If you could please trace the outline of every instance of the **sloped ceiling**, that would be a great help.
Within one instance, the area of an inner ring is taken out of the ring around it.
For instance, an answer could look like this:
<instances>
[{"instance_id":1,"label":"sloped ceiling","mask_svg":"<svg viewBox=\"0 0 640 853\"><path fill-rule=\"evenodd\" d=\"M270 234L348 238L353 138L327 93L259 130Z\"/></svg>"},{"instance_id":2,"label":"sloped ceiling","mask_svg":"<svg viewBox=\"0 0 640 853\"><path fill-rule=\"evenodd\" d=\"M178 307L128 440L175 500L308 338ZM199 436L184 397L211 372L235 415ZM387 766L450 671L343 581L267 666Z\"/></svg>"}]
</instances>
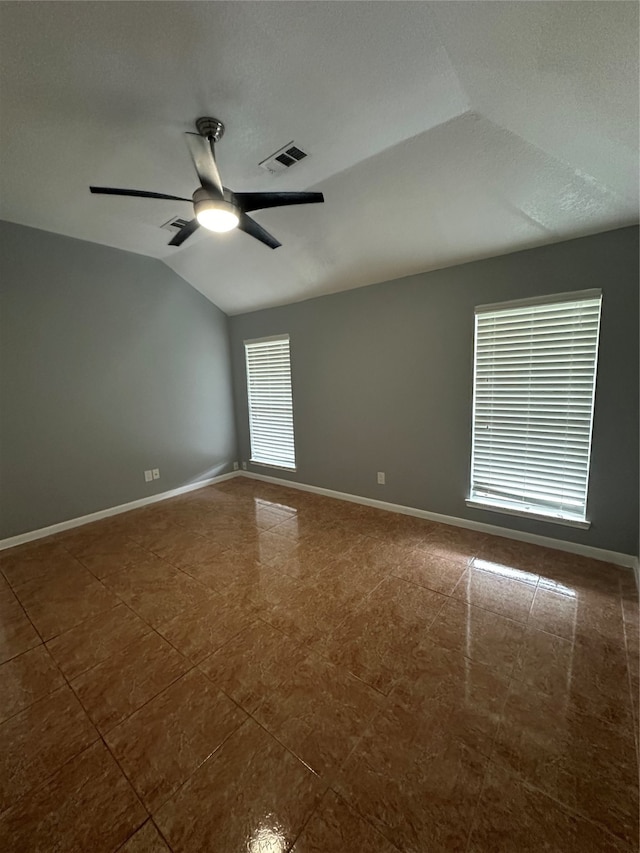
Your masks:
<instances>
[{"instance_id":1,"label":"sloped ceiling","mask_svg":"<svg viewBox=\"0 0 640 853\"><path fill-rule=\"evenodd\" d=\"M159 258L229 314L233 314L630 224L638 221L638 5L631 2L261 2L0 3L0 78L1 218ZM239 232L217 236L201 230L179 250L166 246L170 235L159 227L174 215L191 216L190 204L90 196L88 184L129 187L189 196L197 185L182 134L200 114L221 117L228 130L217 151L224 182L234 190L322 189L326 204L258 212L254 217L284 244L274 252ZM287 174L272 176L258 167L259 162L292 139L311 154Z\"/></svg>"}]
</instances>

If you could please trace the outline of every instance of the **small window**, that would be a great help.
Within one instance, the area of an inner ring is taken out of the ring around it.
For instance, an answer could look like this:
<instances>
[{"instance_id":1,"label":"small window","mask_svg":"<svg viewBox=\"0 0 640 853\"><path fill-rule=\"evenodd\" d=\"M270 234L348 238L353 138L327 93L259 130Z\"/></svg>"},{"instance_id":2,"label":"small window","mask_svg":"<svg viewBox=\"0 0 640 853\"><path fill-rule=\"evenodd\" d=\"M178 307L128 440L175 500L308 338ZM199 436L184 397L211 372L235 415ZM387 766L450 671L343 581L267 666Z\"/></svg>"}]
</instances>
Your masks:
<instances>
[{"instance_id":1,"label":"small window","mask_svg":"<svg viewBox=\"0 0 640 853\"><path fill-rule=\"evenodd\" d=\"M249 420L251 449L251 461L255 463L296 470L294 436L289 339L288 335L245 342Z\"/></svg>"},{"instance_id":2,"label":"small window","mask_svg":"<svg viewBox=\"0 0 640 853\"><path fill-rule=\"evenodd\" d=\"M601 305L600 291L588 292L477 307L475 318L475 337L471 479L469 505L585 526L595 388Z\"/></svg>"}]
</instances>

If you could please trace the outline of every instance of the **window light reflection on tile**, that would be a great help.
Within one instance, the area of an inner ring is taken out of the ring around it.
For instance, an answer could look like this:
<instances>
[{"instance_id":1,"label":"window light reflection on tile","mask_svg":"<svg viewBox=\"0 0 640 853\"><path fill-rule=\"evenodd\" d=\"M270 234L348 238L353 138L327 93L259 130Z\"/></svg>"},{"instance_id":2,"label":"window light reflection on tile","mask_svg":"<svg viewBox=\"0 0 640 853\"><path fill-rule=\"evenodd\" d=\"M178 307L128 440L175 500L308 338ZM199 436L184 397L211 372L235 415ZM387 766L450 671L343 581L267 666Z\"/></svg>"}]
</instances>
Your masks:
<instances>
[{"instance_id":1,"label":"window light reflection on tile","mask_svg":"<svg viewBox=\"0 0 640 853\"><path fill-rule=\"evenodd\" d=\"M572 598L576 598L577 595L576 590L561 583L552 578L540 574L539 586L544 589Z\"/></svg>"},{"instance_id":2,"label":"window light reflection on tile","mask_svg":"<svg viewBox=\"0 0 640 853\"><path fill-rule=\"evenodd\" d=\"M507 566L502 564L476 558L473 562L473 568L488 573L502 576L506 578L534 585L538 582L538 575L522 570Z\"/></svg>"},{"instance_id":3,"label":"window light reflection on tile","mask_svg":"<svg viewBox=\"0 0 640 853\"><path fill-rule=\"evenodd\" d=\"M281 828L277 826L263 824L256 829L249 840L248 845L248 849L249 853L284 853L287 846L285 835Z\"/></svg>"}]
</instances>

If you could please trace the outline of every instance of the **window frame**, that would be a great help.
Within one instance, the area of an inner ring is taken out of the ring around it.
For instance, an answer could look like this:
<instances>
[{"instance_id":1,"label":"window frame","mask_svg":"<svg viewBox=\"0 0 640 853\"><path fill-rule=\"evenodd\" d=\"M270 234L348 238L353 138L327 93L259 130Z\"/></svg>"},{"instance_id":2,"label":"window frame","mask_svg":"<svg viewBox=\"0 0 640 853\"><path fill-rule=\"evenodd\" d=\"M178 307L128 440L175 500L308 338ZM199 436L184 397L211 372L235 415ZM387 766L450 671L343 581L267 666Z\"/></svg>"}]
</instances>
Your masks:
<instances>
[{"instance_id":1,"label":"window frame","mask_svg":"<svg viewBox=\"0 0 640 853\"><path fill-rule=\"evenodd\" d=\"M293 401L293 385L291 365L291 341L289 333L285 333L265 337L248 339L243 341L245 364L246 392L250 455L249 461L251 465L293 472L297 472L297 460L295 434L295 425ZM291 400L291 418L293 465L284 464L280 461L268 461L254 458L254 444L252 428L252 417L251 386L248 347L254 345L284 342L288 344L289 389Z\"/></svg>"},{"instance_id":2,"label":"window frame","mask_svg":"<svg viewBox=\"0 0 640 853\"><path fill-rule=\"evenodd\" d=\"M474 312L474 334L472 388L471 433L471 446L468 496L465 501L467 506L496 513L523 517L587 530L592 522L587 518L592 452L593 429L602 318L602 308L603 298L601 289L589 289L589 290L552 294L531 298L476 306ZM545 513L542 507L534 508L535 504L531 503L530 508L510 506L508 501L503 505L484 500L478 495L474 495L474 479L476 444L476 409L478 358L478 315L535 306L552 306L568 302L578 302L599 299L597 330L596 328L593 368L593 377L590 400L591 404L586 459L586 475L584 495L584 518L564 517L560 514Z\"/></svg>"}]
</instances>

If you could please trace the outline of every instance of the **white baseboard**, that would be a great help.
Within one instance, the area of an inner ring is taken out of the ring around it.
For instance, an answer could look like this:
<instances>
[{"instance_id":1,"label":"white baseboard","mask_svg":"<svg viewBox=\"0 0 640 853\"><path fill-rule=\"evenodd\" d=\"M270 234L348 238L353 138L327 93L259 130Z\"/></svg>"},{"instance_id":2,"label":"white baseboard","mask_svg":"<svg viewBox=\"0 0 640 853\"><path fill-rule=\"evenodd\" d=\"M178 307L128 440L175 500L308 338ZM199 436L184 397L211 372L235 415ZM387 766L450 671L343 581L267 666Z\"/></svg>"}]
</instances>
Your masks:
<instances>
[{"instance_id":1,"label":"white baseboard","mask_svg":"<svg viewBox=\"0 0 640 853\"><path fill-rule=\"evenodd\" d=\"M314 493L346 501L447 524L564 551L630 568L634 571L637 586L640 590L640 574L638 557L630 555L511 529L382 501L242 470L220 475L93 513L5 539L0 541L0 551L43 538L96 521L155 503L217 483L241 476L286 487Z\"/></svg>"},{"instance_id":2,"label":"white baseboard","mask_svg":"<svg viewBox=\"0 0 640 853\"><path fill-rule=\"evenodd\" d=\"M319 487L246 471L240 471L241 475L249 478L284 486L402 514L413 516L445 524L473 530L551 548L634 569L638 584L638 560L637 556L607 550L581 544L497 526L481 522L448 516L423 510Z\"/></svg>"},{"instance_id":3,"label":"white baseboard","mask_svg":"<svg viewBox=\"0 0 640 853\"><path fill-rule=\"evenodd\" d=\"M217 483L237 477L239 472L234 471L229 473L198 481L167 491L95 512L87 515L68 520L12 537L0 541L0 551L46 537L93 522L161 501Z\"/></svg>"}]
</instances>

